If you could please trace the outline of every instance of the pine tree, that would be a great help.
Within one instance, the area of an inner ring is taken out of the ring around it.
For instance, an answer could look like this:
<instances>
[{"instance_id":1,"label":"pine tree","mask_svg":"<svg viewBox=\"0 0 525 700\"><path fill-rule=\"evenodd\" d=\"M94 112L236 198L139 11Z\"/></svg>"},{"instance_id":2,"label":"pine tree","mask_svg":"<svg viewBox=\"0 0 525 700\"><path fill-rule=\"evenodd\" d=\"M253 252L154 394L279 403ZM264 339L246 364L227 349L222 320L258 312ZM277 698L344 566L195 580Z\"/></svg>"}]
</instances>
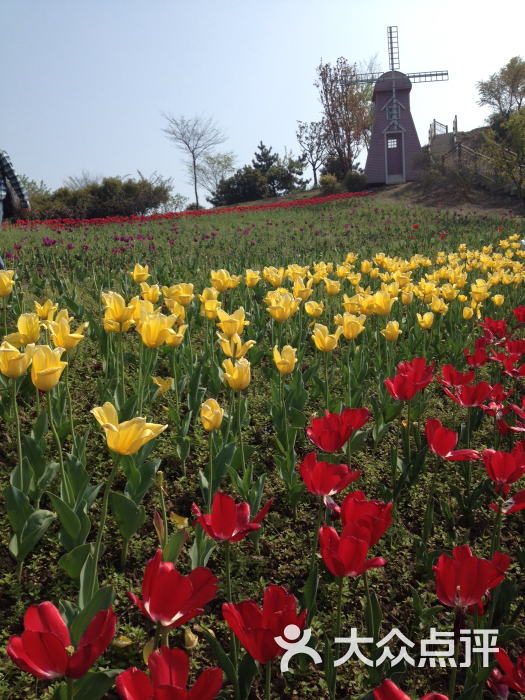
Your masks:
<instances>
[{"instance_id":1,"label":"pine tree","mask_svg":"<svg viewBox=\"0 0 525 700\"><path fill-rule=\"evenodd\" d=\"M261 141L254 155L254 159L252 162L253 168L258 169L262 175L266 175L269 170L278 162L278 154L272 154L272 147L268 148Z\"/></svg>"}]
</instances>

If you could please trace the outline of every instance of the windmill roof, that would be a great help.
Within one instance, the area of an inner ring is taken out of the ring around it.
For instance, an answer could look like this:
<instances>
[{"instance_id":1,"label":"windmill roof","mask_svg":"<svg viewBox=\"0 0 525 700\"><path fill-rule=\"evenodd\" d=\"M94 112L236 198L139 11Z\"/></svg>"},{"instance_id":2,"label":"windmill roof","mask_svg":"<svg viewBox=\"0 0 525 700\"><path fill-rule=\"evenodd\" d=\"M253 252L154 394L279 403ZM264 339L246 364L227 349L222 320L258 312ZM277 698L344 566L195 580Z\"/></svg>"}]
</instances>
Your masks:
<instances>
[{"instance_id":1,"label":"windmill roof","mask_svg":"<svg viewBox=\"0 0 525 700\"><path fill-rule=\"evenodd\" d=\"M395 83L396 90L405 90L410 91L412 88L412 84L409 78L403 73L399 71L387 71L379 77L374 86L374 93L385 91L392 89L393 80Z\"/></svg>"}]
</instances>

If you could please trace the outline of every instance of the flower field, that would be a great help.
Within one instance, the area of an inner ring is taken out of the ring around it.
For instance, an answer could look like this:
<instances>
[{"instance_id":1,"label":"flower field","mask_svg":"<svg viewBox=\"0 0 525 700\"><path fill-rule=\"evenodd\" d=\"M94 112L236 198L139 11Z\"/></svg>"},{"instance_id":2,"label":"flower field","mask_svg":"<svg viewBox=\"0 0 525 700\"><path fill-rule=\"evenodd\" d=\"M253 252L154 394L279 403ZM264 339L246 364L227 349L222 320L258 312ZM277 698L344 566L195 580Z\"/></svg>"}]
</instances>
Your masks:
<instances>
[{"instance_id":1,"label":"flower field","mask_svg":"<svg viewBox=\"0 0 525 700\"><path fill-rule=\"evenodd\" d=\"M466 700L525 694L525 629L523 588L525 504L525 259L523 222L510 212L502 217L379 204L374 194L360 193L268 205L119 219L24 222L2 228L2 254L7 270L0 273L2 343L0 348L2 533L0 697L13 699L96 700L330 699L403 700L429 695Z\"/></svg>"}]
</instances>

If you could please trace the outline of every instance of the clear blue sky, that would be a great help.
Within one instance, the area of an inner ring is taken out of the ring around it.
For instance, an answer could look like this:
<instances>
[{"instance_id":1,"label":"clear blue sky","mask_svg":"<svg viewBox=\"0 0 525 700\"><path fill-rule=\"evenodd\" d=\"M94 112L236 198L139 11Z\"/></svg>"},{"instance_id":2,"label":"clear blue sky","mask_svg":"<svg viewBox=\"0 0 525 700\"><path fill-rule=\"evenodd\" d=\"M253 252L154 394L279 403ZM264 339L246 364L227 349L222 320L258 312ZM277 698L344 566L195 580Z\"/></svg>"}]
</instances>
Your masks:
<instances>
[{"instance_id":1,"label":"clear blue sky","mask_svg":"<svg viewBox=\"0 0 525 700\"><path fill-rule=\"evenodd\" d=\"M78 175L82 169L107 176L157 172L175 179L175 190L191 198L192 188L185 183L179 154L160 132L164 124L161 112L190 116L201 113L214 116L228 131L229 139L222 148L234 150L241 165L250 161L260 139L280 153L286 146L298 152L295 136L296 120L309 121L320 118L319 102L313 83L319 60L334 62L341 55L353 62L366 59L377 52L383 68L388 68L386 26L399 26L401 71L449 70L450 82L415 85L412 94L412 111L421 142L426 143L429 122L434 118L450 125L456 113L462 131L482 125L487 112L476 106L475 82L495 72L513 56L525 54L522 0L507 0L499 6L487 1L404 0L400 2L348 0L123 0L2 0L0 7L0 91L0 146L10 154L16 170L55 189L69 175Z\"/></svg>"}]
</instances>

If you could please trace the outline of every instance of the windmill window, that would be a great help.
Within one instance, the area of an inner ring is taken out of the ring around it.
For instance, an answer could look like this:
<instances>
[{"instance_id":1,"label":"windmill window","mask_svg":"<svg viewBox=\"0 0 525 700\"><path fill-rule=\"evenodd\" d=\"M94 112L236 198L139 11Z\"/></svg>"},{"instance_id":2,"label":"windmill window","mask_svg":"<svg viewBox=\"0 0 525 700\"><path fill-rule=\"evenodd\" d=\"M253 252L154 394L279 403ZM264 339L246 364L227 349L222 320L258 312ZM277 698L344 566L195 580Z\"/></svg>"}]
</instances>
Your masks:
<instances>
[{"instance_id":1,"label":"windmill window","mask_svg":"<svg viewBox=\"0 0 525 700\"><path fill-rule=\"evenodd\" d=\"M397 143L398 143L396 138L389 138L387 142L387 147L390 148L397 148Z\"/></svg>"}]
</instances>

